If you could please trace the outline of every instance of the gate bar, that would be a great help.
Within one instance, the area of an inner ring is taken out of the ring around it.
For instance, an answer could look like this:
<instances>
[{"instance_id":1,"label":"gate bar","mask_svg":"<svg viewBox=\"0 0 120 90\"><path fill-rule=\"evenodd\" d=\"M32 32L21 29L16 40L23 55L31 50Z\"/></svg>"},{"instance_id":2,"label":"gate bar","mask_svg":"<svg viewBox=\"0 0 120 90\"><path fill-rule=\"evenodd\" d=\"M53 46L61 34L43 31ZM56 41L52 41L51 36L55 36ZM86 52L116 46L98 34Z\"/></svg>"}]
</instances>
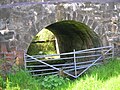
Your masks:
<instances>
[{"instance_id":1,"label":"gate bar","mask_svg":"<svg viewBox=\"0 0 120 90\"><path fill-rule=\"evenodd\" d=\"M86 71L92 66L99 60L103 57L102 55L97 59L93 62L93 63L80 73L77 77L78 77L84 73ZM109 50L104 53L104 55L105 55L114 48L110 48Z\"/></svg>"}]
</instances>

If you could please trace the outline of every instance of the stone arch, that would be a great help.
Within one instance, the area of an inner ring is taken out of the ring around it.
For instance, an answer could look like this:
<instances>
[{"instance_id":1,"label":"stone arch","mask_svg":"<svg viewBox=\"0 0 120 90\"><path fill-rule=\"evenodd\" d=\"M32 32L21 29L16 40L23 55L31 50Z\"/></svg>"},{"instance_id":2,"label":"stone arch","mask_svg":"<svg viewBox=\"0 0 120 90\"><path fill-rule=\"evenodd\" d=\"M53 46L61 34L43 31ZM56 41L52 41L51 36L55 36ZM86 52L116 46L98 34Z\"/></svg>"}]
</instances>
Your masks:
<instances>
[{"instance_id":1,"label":"stone arch","mask_svg":"<svg viewBox=\"0 0 120 90\"><path fill-rule=\"evenodd\" d=\"M37 5L32 5L24 7L21 6L13 8L9 8L10 13L8 18L9 22L8 29L10 30L14 30L16 34L16 38L15 38L17 42L17 47L21 49L27 50L28 47L31 41L33 36L34 36L41 30L45 27L48 26L53 23L65 20L73 20L85 23L86 24L96 31L96 33L100 34L101 37L104 32L105 32L104 30L105 26L104 25L111 27L111 21L110 21L112 16L117 15L117 17L119 17L119 13L117 10L117 9L119 10L119 7L117 7L117 4L113 3L107 3L103 4L99 3L83 2L80 2L76 3L59 3L47 4L41 5L43 4ZM2 26L0 28L2 30L4 25L3 23ZM2 14L2 13L0 14L4 17L7 17L3 15ZM115 10L116 11L111 12L111 10ZM116 5L116 9L115 6L115 4ZM2 12L4 11L3 9ZM3 22L4 24L4 19ZM108 16L110 17L107 17ZM1 21L2 23L2 20Z\"/></svg>"},{"instance_id":2,"label":"stone arch","mask_svg":"<svg viewBox=\"0 0 120 90\"><path fill-rule=\"evenodd\" d=\"M99 35L95 34L95 32L89 28L89 26L83 23L73 20L64 20L62 21L57 22L50 24L52 25L49 25L46 27L45 28L52 32L55 36L56 37L59 48L59 53L70 52L74 50L74 49L77 50L85 49L90 48L97 47L101 46L101 41L98 36ZM31 49L28 50L31 52Z\"/></svg>"},{"instance_id":3,"label":"stone arch","mask_svg":"<svg viewBox=\"0 0 120 90\"><path fill-rule=\"evenodd\" d=\"M79 16L73 18L73 19L70 19L70 16L69 19L68 18L64 18L60 20L56 20L51 22L46 23L46 25L43 27L42 28L40 27L39 26L41 23L39 22L39 24L37 24L39 28L41 28L40 30L42 30L43 28L45 28L45 27L49 27L50 25L54 24L54 23L61 22L61 21L65 21L65 20L73 20L73 21L77 21L77 22L84 23L85 25L89 26L93 31L96 31L98 29L98 26L99 24L96 21L93 20L92 19L88 18L89 16L84 16L85 15L79 14ZM35 35L31 36L31 39L30 40L32 40L32 37L35 36L37 33L40 32L40 31L37 32L36 33ZM46 20L46 18L43 19L43 20L40 21L44 22L44 19ZM52 18L52 16L51 17L49 16L49 18ZM27 37L27 36L24 36ZM97 33L97 32L96 32ZM32 34L31 34L32 35ZM28 37L29 37L29 36ZM31 41L30 41L31 42ZM29 43L30 44L30 43ZM28 45L29 46L29 45ZM28 47L27 48L28 48Z\"/></svg>"}]
</instances>

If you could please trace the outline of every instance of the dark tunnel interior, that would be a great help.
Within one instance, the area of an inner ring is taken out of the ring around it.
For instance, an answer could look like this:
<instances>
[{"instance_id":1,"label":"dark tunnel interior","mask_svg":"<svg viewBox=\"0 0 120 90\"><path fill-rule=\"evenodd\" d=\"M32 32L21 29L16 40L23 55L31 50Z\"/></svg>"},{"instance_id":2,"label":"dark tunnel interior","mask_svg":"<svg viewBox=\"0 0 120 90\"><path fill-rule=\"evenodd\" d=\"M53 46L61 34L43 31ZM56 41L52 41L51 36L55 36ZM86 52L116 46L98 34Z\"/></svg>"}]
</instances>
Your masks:
<instances>
[{"instance_id":1,"label":"dark tunnel interior","mask_svg":"<svg viewBox=\"0 0 120 90\"><path fill-rule=\"evenodd\" d=\"M56 37L57 39L60 53L69 52L73 51L73 49L77 50L81 50L89 48L97 47L101 46L101 42L98 35L86 25L83 23L71 20L65 20L67 21L62 21L54 23L46 27L46 29L50 30Z\"/></svg>"}]
</instances>

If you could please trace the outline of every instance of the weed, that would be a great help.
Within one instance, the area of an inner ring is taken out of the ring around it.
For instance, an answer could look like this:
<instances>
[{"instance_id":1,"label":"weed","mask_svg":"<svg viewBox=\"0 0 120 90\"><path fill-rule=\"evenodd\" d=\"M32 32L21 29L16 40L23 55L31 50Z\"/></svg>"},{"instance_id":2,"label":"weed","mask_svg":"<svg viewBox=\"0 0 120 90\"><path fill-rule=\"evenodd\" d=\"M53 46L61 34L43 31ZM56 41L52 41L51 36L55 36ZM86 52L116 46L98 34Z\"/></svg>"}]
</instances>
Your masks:
<instances>
[{"instance_id":1,"label":"weed","mask_svg":"<svg viewBox=\"0 0 120 90\"><path fill-rule=\"evenodd\" d=\"M59 87L65 85L66 84L66 80L70 80L66 78L65 80L63 77L62 77L55 75L50 75L52 76L47 76L43 79L42 86L47 89L52 89L53 90L57 88L59 85Z\"/></svg>"},{"instance_id":2,"label":"weed","mask_svg":"<svg viewBox=\"0 0 120 90\"><path fill-rule=\"evenodd\" d=\"M65 78L54 75L42 77L37 77L37 78L30 76L32 75L23 70L20 70L19 72L11 74L9 74L7 80L5 81L1 76L0 79L0 89L7 90L120 90L120 60L118 59L114 59L116 60L111 60L109 63L99 66L93 68L88 72L79 78L74 81L67 78Z\"/></svg>"}]
</instances>

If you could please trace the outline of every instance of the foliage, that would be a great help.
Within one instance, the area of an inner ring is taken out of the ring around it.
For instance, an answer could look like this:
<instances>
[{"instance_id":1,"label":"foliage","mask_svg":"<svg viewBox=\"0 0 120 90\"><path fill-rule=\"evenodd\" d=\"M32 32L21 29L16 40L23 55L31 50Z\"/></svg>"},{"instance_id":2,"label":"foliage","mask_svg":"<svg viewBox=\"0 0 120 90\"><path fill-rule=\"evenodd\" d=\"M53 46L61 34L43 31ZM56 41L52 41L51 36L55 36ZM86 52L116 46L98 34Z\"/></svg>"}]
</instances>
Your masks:
<instances>
[{"instance_id":1,"label":"foliage","mask_svg":"<svg viewBox=\"0 0 120 90\"><path fill-rule=\"evenodd\" d=\"M41 43L35 43L37 44L33 43L35 44L31 43L28 49L28 52L26 52L30 55L34 55L41 54L39 55L51 54L55 54L56 52L52 42L47 42L49 43L43 43L39 44Z\"/></svg>"},{"instance_id":2,"label":"foliage","mask_svg":"<svg viewBox=\"0 0 120 90\"><path fill-rule=\"evenodd\" d=\"M0 79L0 87L4 88L2 89L5 90L120 90L120 59L113 59L115 60L110 60L110 62L102 65L96 66L92 68L82 76L79 78L75 80L70 80L66 78L61 77L54 75L50 76L40 77L36 78L31 76L30 74L23 70L19 70L21 71L13 74L9 74L8 77L9 78L5 81L1 76Z\"/></svg>"},{"instance_id":3,"label":"foliage","mask_svg":"<svg viewBox=\"0 0 120 90\"><path fill-rule=\"evenodd\" d=\"M6 81L1 78L0 79L0 87L4 88L6 90L52 90L50 89L54 90L52 89L56 90L56 88L60 87L66 84L69 80L68 78L65 78L53 75L49 76L41 77L36 78L31 76L32 75L23 70L21 70L18 72L13 74L9 74ZM4 83L4 87L3 85Z\"/></svg>"},{"instance_id":4,"label":"foliage","mask_svg":"<svg viewBox=\"0 0 120 90\"><path fill-rule=\"evenodd\" d=\"M66 88L62 87L65 88L62 90L120 90L120 83L119 85L120 81L120 59L114 59L116 60L111 60L109 63L102 65L91 68L85 75L78 79L74 82L69 84L70 85Z\"/></svg>"},{"instance_id":5,"label":"foliage","mask_svg":"<svg viewBox=\"0 0 120 90\"><path fill-rule=\"evenodd\" d=\"M42 54L52 54L56 53L54 45L54 42L47 42L43 43L31 43L28 49L28 53L29 55ZM55 39L55 35L54 37L53 33L46 29L41 30L33 39L32 42L39 41L53 40Z\"/></svg>"},{"instance_id":6,"label":"foliage","mask_svg":"<svg viewBox=\"0 0 120 90\"><path fill-rule=\"evenodd\" d=\"M97 66L93 68L90 70L89 69L88 75L89 73L90 72L92 76L96 76L97 74L97 78L104 81L105 80L106 80L112 77L117 76L120 74L120 63L119 59L115 59L113 60L111 59L109 63L101 65L102 66Z\"/></svg>"},{"instance_id":7,"label":"foliage","mask_svg":"<svg viewBox=\"0 0 120 90\"><path fill-rule=\"evenodd\" d=\"M33 41L38 40L46 40L44 41L49 40L55 39L55 37L53 33L47 29L43 28L45 29L43 29L37 34L35 39L33 39Z\"/></svg>"},{"instance_id":8,"label":"foliage","mask_svg":"<svg viewBox=\"0 0 120 90\"><path fill-rule=\"evenodd\" d=\"M5 82L2 76L0 76L0 87L5 87Z\"/></svg>"},{"instance_id":9,"label":"foliage","mask_svg":"<svg viewBox=\"0 0 120 90\"><path fill-rule=\"evenodd\" d=\"M41 87L39 86L41 86L39 81L41 81L39 80L41 79L37 80L31 76L32 75L23 70L21 70L15 74L9 74L8 77L9 81L10 81L12 86L15 87L16 87L16 83L21 89L22 90L26 89L31 90L40 90Z\"/></svg>"},{"instance_id":10,"label":"foliage","mask_svg":"<svg viewBox=\"0 0 120 90\"><path fill-rule=\"evenodd\" d=\"M58 87L60 87L64 85L65 84L67 83L65 82L70 80L68 78L64 79L64 78L56 75L52 75L50 76L46 76L43 80L42 85L44 88L53 90L57 88Z\"/></svg>"},{"instance_id":11,"label":"foliage","mask_svg":"<svg viewBox=\"0 0 120 90\"><path fill-rule=\"evenodd\" d=\"M10 83L8 79L7 78L6 85L6 89L4 90L20 90L20 87L18 85L14 87L11 86L11 81Z\"/></svg>"}]
</instances>

